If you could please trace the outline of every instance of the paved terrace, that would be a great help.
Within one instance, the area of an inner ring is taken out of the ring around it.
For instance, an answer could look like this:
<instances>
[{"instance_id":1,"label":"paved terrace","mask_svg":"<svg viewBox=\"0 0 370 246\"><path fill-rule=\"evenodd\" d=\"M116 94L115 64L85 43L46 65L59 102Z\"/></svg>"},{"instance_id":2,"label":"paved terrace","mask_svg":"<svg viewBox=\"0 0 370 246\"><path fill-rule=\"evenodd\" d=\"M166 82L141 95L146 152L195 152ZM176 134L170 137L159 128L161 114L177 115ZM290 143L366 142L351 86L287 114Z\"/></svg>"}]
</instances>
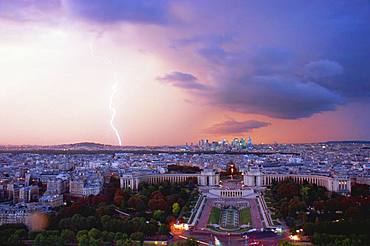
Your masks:
<instances>
[{"instance_id":1,"label":"paved terrace","mask_svg":"<svg viewBox=\"0 0 370 246\"><path fill-rule=\"evenodd\" d=\"M258 229L263 228L262 220L261 217L258 206L257 201L256 199L253 199L249 200L251 214L252 224L254 228Z\"/></svg>"},{"instance_id":2,"label":"paved terrace","mask_svg":"<svg viewBox=\"0 0 370 246\"><path fill-rule=\"evenodd\" d=\"M197 224L195 227L196 230L204 230L204 228L207 228L208 221L210 213L216 199L207 199L207 200L202 212L201 211L201 215Z\"/></svg>"}]
</instances>

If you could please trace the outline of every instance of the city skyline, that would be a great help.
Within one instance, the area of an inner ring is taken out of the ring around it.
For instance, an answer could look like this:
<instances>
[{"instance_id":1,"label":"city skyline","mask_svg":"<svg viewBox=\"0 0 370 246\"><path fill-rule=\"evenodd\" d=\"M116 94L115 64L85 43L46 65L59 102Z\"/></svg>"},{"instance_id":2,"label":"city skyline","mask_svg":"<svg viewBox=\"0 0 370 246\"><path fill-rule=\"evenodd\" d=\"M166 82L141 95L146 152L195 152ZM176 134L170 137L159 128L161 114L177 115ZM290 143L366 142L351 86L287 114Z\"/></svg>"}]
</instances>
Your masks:
<instances>
[{"instance_id":1,"label":"city skyline","mask_svg":"<svg viewBox=\"0 0 370 246\"><path fill-rule=\"evenodd\" d=\"M254 143L307 143L337 140L370 140L370 108L370 56L369 5L367 1L348 2L344 1L284 1L280 2L236 1L229 3L225 1L200 2L192 1L110 1L84 0L16 1L0 0L0 120L0 145L47 145L88 142L119 145L111 124L113 105L115 112L114 123L125 146L178 145L208 139L212 140L251 136ZM115 93L112 98L112 87L116 82Z\"/></svg>"}]
</instances>

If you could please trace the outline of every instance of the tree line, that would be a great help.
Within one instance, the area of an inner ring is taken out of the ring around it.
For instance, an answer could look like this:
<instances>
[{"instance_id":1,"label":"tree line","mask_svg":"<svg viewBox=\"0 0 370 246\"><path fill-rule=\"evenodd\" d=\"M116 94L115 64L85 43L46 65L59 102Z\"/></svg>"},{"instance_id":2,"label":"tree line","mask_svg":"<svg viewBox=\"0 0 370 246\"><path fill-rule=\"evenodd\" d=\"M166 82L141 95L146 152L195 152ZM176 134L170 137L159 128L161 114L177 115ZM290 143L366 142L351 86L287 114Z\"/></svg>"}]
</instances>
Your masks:
<instances>
[{"instance_id":1,"label":"tree line","mask_svg":"<svg viewBox=\"0 0 370 246\"><path fill-rule=\"evenodd\" d=\"M54 213L48 215L49 226L43 232L34 232L30 231L23 225L4 225L0 227L0 235L1 245L24 245L28 242L32 242L35 245L76 245L76 243L81 246L90 245L133 245L137 242L141 242L146 239L153 240L167 240L169 233L171 224L176 222L181 210L185 210L189 209L189 201L196 199L198 194L195 184L191 181L180 184L172 184L168 182L157 184L140 184L139 191L135 192L128 189L124 190L119 188L119 181L113 177L99 195L81 198L74 202L70 202L65 206L60 208Z\"/></svg>"},{"instance_id":2,"label":"tree line","mask_svg":"<svg viewBox=\"0 0 370 246\"><path fill-rule=\"evenodd\" d=\"M369 185L354 184L350 195L343 195L336 193L328 192L326 188L305 182L302 184L295 183L291 178L280 182L273 182L271 186L270 195L272 199L272 204L276 211L276 216L283 219L294 233L297 229L303 229L303 234L309 237L315 245L370 245L370 234L368 228L370 228L370 200Z\"/></svg>"}]
</instances>

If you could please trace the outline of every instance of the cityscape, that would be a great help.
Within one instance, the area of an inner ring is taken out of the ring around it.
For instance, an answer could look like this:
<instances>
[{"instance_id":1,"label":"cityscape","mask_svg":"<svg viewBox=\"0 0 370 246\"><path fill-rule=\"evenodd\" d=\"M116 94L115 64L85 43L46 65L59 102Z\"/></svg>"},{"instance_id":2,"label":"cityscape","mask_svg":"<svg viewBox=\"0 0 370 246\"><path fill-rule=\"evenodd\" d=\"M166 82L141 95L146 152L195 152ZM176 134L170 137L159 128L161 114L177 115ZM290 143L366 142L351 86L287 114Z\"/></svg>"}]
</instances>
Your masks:
<instances>
[{"instance_id":1,"label":"cityscape","mask_svg":"<svg viewBox=\"0 0 370 246\"><path fill-rule=\"evenodd\" d=\"M131 246L146 245L199 246L259 245L264 246L370 246L370 5L368 1L303 1L283 0L272 1L118 0L0 0L0 246Z\"/></svg>"},{"instance_id":2,"label":"cityscape","mask_svg":"<svg viewBox=\"0 0 370 246\"><path fill-rule=\"evenodd\" d=\"M47 245L55 243L52 234L43 233L62 229L59 240L65 240L61 244L77 242L82 245L97 245L111 241L118 237L116 244L128 245L140 239L146 244L176 244L186 237L206 245L277 245L281 240L310 242L307 226L313 218L321 218L320 211L333 212L330 216L330 221L345 220L348 212L354 216L361 214L362 209L368 217L370 174L370 142L328 142L308 144L288 144L254 145L251 139L238 141L236 137L231 143L201 140L198 145L150 148L129 148L89 143L84 143L59 146L0 147L1 176L0 183L0 224L4 226L13 224L21 225L17 232L34 231L33 236L27 240ZM290 185L302 185L308 192L306 196L323 196L330 192L332 197L313 202L311 206L302 198L300 193L295 194L298 204L290 205L288 215L282 216L285 211L275 205L272 187L286 183ZM137 232L103 222L104 215L128 223L138 223L138 228L151 227ZM317 202L329 202L336 199L339 207L320 209ZM9 239L11 243L19 243L24 235L13 234L19 236ZM303 231L291 235L291 228L298 228ZM348 199L341 207L338 199ZM165 189L181 189L170 192ZM79 235L86 232L85 236Z\"/></svg>"}]
</instances>

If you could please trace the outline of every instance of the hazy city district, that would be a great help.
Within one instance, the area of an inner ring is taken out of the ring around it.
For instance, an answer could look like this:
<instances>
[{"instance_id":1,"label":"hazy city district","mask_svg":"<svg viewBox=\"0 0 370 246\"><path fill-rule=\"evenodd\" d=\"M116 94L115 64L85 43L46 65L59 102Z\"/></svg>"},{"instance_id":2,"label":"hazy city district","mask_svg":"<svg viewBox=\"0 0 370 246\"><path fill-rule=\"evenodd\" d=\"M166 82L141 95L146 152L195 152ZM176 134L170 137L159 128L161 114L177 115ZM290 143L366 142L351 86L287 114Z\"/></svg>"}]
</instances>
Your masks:
<instances>
[{"instance_id":1,"label":"hazy city district","mask_svg":"<svg viewBox=\"0 0 370 246\"><path fill-rule=\"evenodd\" d=\"M226 141L212 142L203 139L196 145L151 148L137 147L119 147L88 143L53 146L2 146L0 156L0 233L1 245L134 245L139 244L154 245L287 245L300 243L320 245L369 245L370 207L369 203L370 167L370 142L331 142L312 144L287 144L253 145L252 139L235 139L230 143Z\"/></svg>"}]
</instances>

